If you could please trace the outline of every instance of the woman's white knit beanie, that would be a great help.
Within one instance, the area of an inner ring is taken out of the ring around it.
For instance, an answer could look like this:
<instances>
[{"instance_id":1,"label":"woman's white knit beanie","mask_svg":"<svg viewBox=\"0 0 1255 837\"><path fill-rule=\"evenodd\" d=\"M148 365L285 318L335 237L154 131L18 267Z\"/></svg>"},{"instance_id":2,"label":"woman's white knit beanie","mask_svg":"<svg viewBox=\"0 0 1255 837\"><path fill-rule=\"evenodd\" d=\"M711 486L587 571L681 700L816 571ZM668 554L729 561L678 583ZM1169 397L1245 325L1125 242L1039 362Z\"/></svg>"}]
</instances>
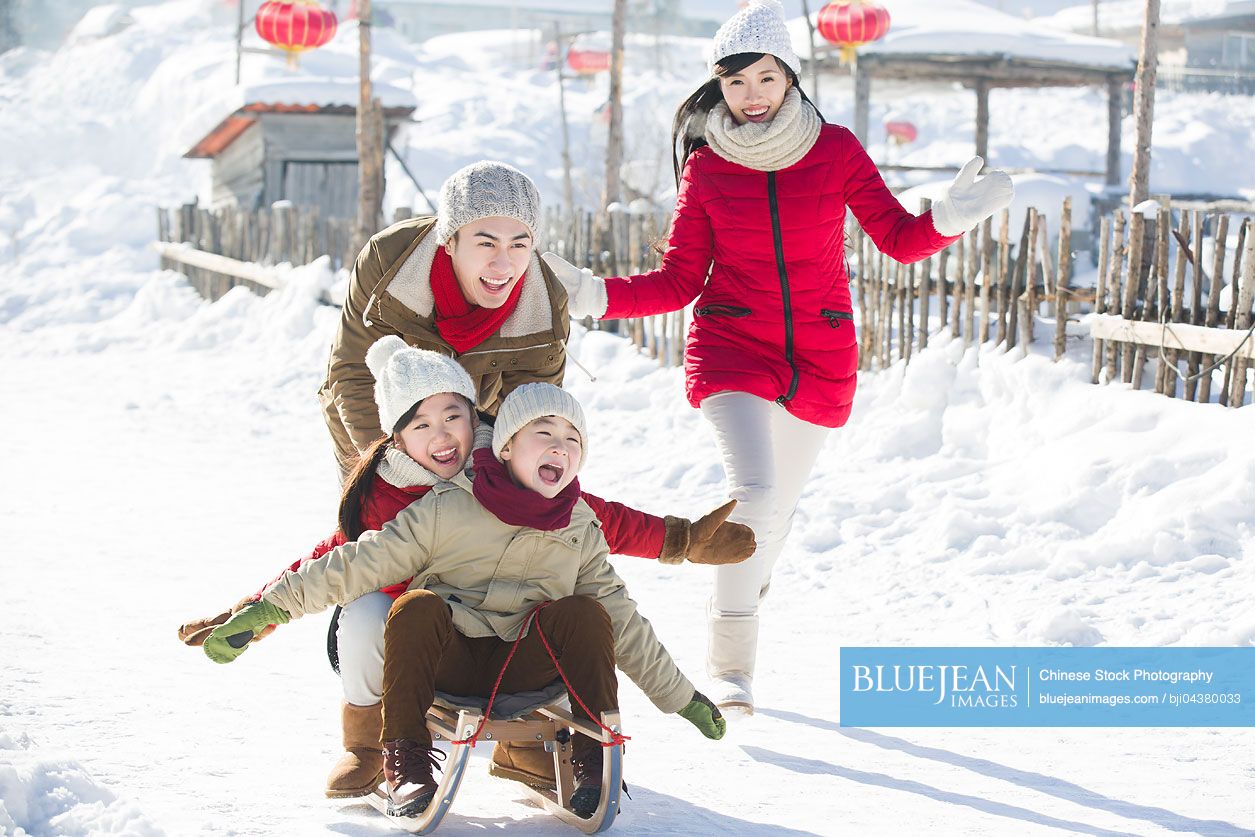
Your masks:
<instances>
[{"instance_id":1,"label":"woman's white knit beanie","mask_svg":"<svg viewBox=\"0 0 1255 837\"><path fill-rule=\"evenodd\" d=\"M784 9L779 0L749 0L749 4L721 26L715 35L712 43L709 67L713 74L715 65L728 56L744 53L764 53L777 57L796 73L801 74L801 63L793 48L784 17Z\"/></svg>"},{"instance_id":2,"label":"woman's white knit beanie","mask_svg":"<svg viewBox=\"0 0 1255 837\"><path fill-rule=\"evenodd\" d=\"M499 216L516 219L528 227L534 239L541 214L541 200L535 184L527 175L507 164L494 161L481 161L460 169L448 178L442 186L435 233L437 244L445 244L461 226L486 217Z\"/></svg>"},{"instance_id":3,"label":"woman's white knit beanie","mask_svg":"<svg viewBox=\"0 0 1255 837\"><path fill-rule=\"evenodd\" d=\"M374 343L366 353L366 363L375 380L375 398L383 431L390 434L397 430L396 423L412 406L432 395L443 393L453 393L465 396L474 406L477 394L474 383L466 371L453 359L437 352L410 347L400 337L389 335Z\"/></svg>"},{"instance_id":4,"label":"woman's white knit beanie","mask_svg":"<svg viewBox=\"0 0 1255 837\"><path fill-rule=\"evenodd\" d=\"M500 461L502 450L512 437L528 423L542 417L557 416L566 419L575 427L581 437L582 451L581 463L587 461L589 441L584 413L577 400L565 390L551 384L536 382L523 385L510 392L503 401L498 411L494 427L492 446L494 456Z\"/></svg>"}]
</instances>

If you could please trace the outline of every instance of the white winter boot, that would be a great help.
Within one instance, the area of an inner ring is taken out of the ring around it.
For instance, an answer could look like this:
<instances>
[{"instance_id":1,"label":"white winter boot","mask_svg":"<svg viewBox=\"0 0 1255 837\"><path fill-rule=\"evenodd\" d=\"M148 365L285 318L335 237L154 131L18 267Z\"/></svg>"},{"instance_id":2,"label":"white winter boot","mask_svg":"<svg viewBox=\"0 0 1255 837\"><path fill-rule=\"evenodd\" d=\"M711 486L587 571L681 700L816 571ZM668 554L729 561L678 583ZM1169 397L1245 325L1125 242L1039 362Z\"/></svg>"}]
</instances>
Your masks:
<instances>
[{"instance_id":1,"label":"white winter boot","mask_svg":"<svg viewBox=\"0 0 1255 837\"><path fill-rule=\"evenodd\" d=\"M709 617L707 670L712 682L711 699L721 709L753 714L754 707L752 685L756 654L759 620L757 614L722 614L712 608Z\"/></svg>"}]
</instances>

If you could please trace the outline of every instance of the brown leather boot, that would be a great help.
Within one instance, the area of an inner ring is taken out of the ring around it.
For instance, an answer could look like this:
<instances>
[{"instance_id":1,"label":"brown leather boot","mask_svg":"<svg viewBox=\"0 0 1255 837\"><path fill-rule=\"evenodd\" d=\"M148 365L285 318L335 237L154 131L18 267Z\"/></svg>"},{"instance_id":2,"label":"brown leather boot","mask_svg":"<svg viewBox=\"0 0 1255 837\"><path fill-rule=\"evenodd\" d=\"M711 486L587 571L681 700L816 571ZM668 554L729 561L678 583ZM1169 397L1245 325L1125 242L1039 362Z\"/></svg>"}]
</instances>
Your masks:
<instances>
[{"instance_id":1,"label":"brown leather boot","mask_svg":"<svg viewBox=\"0 0 1255 837\"><path fill-rule=\"evenodd\" d=\"M439 768L438 761L444 758L444 753L413 739L397 739L384 742L384 770L388 794L388 815L398 817L415 817L424 812L434 798L439 786L432 771Z\"/></svg>"},{"instance_id":2,"label":"brown leather boot","mask_svg":"<svg viewBox=\"0 0 1255 837\"><path fill-rule=\"evenodd\" d=\"M382 725L382 704L378 703L368 706L358 706L345 702L342 706L343 745L346 751L329 775L325 793L328 798L350 798L368 795L382 780L384 761L381 739Z\"/></svg>"},{"instance_id":3,"label":"brown leather boot","mask_svg":"<svg viewBox=\"0 0 1255 837\"><path fill-rule=\"evenodd\" d=\"M556 790L555 766L553 754L545 751L542 742L502 742L495 744L489 768L490 775L521 782L532 787L552 790Z\"/></svg>"}]
</instances>

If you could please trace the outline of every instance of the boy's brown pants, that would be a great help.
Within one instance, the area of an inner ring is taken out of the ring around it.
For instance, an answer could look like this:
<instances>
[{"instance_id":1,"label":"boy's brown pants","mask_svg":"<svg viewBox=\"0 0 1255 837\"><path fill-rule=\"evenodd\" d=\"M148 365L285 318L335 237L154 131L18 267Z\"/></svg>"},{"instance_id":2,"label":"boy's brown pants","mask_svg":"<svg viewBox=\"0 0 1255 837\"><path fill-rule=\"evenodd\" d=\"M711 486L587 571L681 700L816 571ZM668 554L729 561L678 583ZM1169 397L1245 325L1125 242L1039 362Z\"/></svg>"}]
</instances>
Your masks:
<instances>
[{"instance_id":1,"label":"boy's brown pants","mask_svg":"<svg viewBox=\"0 0 1255 837\"><path fill-rule=\"evenodd\" d=\"M428 747L432 741L424 718L437 689L451 695L488 697L513 644L494 636L470 638L455 630L450 608L436 593L415 589L396 599L385 624L382 740L413 739ZM618 708L613 629L608 614L596 600L585 596L569 596L553 602L538 612L527 635L519 643L501 681L500 694L542 689L560 677L540 638L537 627L544 633L572 688L600 721L600 712ZM572 711L578 717L589 717L572 697Z\"/></svg>"}]
</instances>

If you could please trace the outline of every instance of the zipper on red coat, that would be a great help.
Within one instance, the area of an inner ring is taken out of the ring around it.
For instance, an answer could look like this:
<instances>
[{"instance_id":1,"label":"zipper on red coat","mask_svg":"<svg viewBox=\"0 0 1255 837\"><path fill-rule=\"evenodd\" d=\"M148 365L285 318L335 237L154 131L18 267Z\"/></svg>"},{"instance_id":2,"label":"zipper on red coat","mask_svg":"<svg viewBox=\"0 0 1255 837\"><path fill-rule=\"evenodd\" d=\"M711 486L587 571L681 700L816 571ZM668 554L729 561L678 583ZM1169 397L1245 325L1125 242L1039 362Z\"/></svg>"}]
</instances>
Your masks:
<instances>
[{"instance_id":1,"label":"zipper on red coat","mask_svg":"<svg viewBox=\"0 0 1255 837\"><path fill-rule=\"evenodd\" d=\"M784 316L785 338L785 358L791 370L791 381L787 392L776 399L776 403L783 405L795 396L799 381L799 374L793 358L793 322L791 306L791 297L783 251L782 234L776 188L776 172L767 172L767 179L769 204L772 226L774 248L778 275L781 285Z\"/></svg>"}]
</instances>

